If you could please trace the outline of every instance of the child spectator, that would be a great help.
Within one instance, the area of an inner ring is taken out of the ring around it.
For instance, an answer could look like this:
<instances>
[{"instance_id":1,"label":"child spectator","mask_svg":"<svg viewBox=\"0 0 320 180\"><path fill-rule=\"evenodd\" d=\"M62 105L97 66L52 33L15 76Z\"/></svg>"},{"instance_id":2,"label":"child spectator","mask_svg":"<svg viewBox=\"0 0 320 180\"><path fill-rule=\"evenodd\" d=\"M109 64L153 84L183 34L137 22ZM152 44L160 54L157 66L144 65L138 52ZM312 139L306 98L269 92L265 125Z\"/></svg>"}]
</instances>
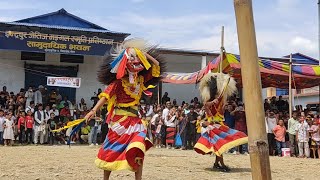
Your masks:
<instances>
[{"instance_id":1,"label":"child spectator","mask_svg":"<svg viewBox=\"0 0 320 180\"><path fill-rule=\"evenodd\" d=\"M155 126L156 126L155 135L155 144L156 148L161 148L162 134L161 129L162 131L162 125L164 124L160 114L161 114L161 111L159 111L159 115L156 119Z\"/></svg>"},{"instance_id":2,"label":"child spectator","mask_svg":"<svg viewBox=\"0 0 320 180\"><path fill-rule=\"evenodd\" d=\"M12 113L9 113L6 117L5 122L3 127L4 127L3 139L4 139L5 146L12 146L12 144L14 140L14 129L13 131L14 126L14 122L12 120Z\"/></svg>"},{"instance_id":3,"label":"child spectator","mask_svg":"<svg viewBox=\"0 0 320 180\"><path fill-rule=\"evenodd\" d=\"M278 155L280 158L282 153L281 148L285 148L286 147L285 140L286 129L284 125L284 122L281 118L278 122L278 126L277 124L273 130L273 132L275 136L276 144Z\"/></svg>"},{"instance_id":4,"label":"child spectator","mask_svg":"<svg viewBox=\"0 0 320 180\"><path fill-rule=\"evenodd\" d=\"M54 144L55 134L55 133L51 131L57 129L57 122L55 118L55 113L52 112L50 115L50 119L48 120L49 130L49 142L52 146Z\"/></svg>"},{"instance_id":5,"label":"child spectator","mask_svg":"<svg viewBox=\"0 0 320 180\"><path fill-rule=\"evenodd\" d=\"M4 127L3 126L5 122L4 111L0 109L0 145L4 144L3 143L3 137Z\"/></svg>"},{"instance_id":6,"label":"child spectator","mask_svg":"<svg viewBox=\"0 0 320 180\"><path fill-rule=\"evenodd\" d=\"M299 120L299 124L297 124L296 129L296 136L298 144L299 152L299 157L302 158L304 154L306 158L308 158L310 154L309 149L309 143L308 145L309 137L309 126L306 122L303 116L301 116ZM304 148L304 152L303 150Z\"/></svg>"},{"instance_id":7,"label":"child spectator","mask_svg":"<svg viewBox=\"0 0 320 180\"><path fill-rule=\"evenodd\" d=\"M320 158L320 146L319 148L320 144L320 124L319 122L314 120L313 123L313 124L310 129L310 131L312 135L312 145L315 145L317 149L319 158Z\"/></svg>"},{"instance_id":8,"label":"child spectator","mask_svg":"<svg viewBox=\"0 0 320 180\"><path fill-rule=\"evenodd\" d=\"M196 126L196 141L198 141L198 140L201 136L202 121L202 120L201 116L199 116L197 117Z\"/></svg>"},{"instance_id":9,"label":"child spectator","mask_svg":"<svg viewBox=\"0 0 320 180\"><path fill-rule=\"evenodd\" d=\"M55 134L57 135L55 136L58 143L59 144L67 144L67 142L65 140L65 132L66 134L65 130L61 130L63 131L59 131ZM64 127L64 124L61 122L59 122L57 126L57 129Z\"/></svg>"},{"instance_id":10,"label":"child spectator","mask_svg":"<svg viewBox=\"0 0 320 180\"><path fill-rule=\"evenodd\" d=\"M20 116L18 120L18 126L19 140L20 146L23 142L24 144L25 136L24 138L26 131L26 121L25 112L21 111L20 114Z\"/></svg>"},{"instance_id":11,"label":"child spectator","mask_svg":"<svg viewBox=\"0 0 320 180\"><path fill-rule=\"evenodd\" d=\"M32 139L33 127L34 119L32 115L32 111L30 110L27 111L26 122L26 129L27 127L26 134L26 138L27 144L28 144L32 143Z\"/></svg>"}]
</instances>

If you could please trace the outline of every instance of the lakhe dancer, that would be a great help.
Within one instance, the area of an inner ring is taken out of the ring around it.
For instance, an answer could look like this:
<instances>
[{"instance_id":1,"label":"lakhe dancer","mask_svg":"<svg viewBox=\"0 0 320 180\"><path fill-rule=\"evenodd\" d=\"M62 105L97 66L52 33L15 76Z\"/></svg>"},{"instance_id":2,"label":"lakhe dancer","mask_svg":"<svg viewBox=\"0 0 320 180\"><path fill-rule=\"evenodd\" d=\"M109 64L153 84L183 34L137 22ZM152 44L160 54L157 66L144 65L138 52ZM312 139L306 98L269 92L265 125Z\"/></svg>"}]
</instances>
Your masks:
<instances>
[{"instance_id":1,"label":"lakhe dancer","mask_svg":"<svg viewBox=\"0 0 320 180\"><path fill-rule=\"evenodd\" d=\"M142 94L151 95L148 89L153 87L160 79L160 74L163 70L164 64L155 47L147 47L144 41L135 39L124 41L122 46L117 48L112 56L107 58L98 73L98 80L108 87L99 96L100 99L93 109L84 118L90 120L101 107L106 103L108 112L107 121L109 125L109 130L105 140L99 151L97 158L95 161L96 166L104 170L104 180L109 179L111 171L122 170L130 170L135 172L135 177L137 180L141 179L144 155L147 150L152 147L152 143L147 139L146 135L147 131L138 115L138 107Z\"/></svg>"},{"instance_id":2,"label":"lakhe dancer","mask_svg":"<svg viewBox=\"0 0 320 180\"><path fill-rule=\"evenodd\" d=\"M204 76L200 82L199 90L205 107L206 116L206 120L201 123L203 127L207 130L203 133L194 147L196 152L202 154L216 154L216 159L213 168L219 169L224 172L230 171L229 167L224 164L223 157L223 153L234 147L247 143L248 139L245 133L232 129L227 126L223 124L224 118L224 106L227 102L227 98L231 96L235 93L237 89L235 80L227 74L219 73L209 73Z\"/></svg>"}]
</instances>

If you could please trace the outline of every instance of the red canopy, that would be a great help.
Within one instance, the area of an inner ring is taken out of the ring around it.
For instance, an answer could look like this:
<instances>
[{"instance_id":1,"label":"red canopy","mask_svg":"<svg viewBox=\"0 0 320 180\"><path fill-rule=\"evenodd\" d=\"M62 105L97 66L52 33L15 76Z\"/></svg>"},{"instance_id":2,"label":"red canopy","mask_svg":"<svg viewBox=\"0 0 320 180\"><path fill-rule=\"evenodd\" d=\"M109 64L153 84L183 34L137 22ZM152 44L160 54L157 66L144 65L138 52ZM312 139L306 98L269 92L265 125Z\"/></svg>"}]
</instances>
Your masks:
<instances>
[{"instance_id":1,"label":"red canopy","mask_svg":"<svg viewBox=\"0 0 320 180\"><path fill-rule=\"evenodd\" d=\"M274 87L287 89L289 80L289 64L284 63L267 59L258 59L259 61L261 75L262 85L263 88L270 87ZM312 65L302 65L294 64L292 67L293 76L292 74L292 88L301 89L312 87L316 86L320 84L320 66ZM194 84L200 81L205 74L209 72L217 72L220 62L221 56L219 56L213 60L203 69L199 71L192 73L164 73L162 81L166 83L183 84ZM238 83L238 87L242 87L241 71L240 60L240 56L232 54L226 53L225 52L222 64L224 74L227 73L234 77Z\"/></svg>"}]
</instances>

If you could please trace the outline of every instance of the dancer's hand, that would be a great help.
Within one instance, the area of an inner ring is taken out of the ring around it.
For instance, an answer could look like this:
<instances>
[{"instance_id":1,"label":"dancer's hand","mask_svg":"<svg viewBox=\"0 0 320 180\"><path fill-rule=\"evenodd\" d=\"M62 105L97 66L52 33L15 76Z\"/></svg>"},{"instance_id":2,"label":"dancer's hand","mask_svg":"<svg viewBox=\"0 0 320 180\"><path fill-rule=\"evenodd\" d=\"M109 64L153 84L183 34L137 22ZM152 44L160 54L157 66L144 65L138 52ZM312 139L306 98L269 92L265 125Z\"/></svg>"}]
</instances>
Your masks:
<instances>
[{"instance_id":1,"label":"dancer's hand","mask_svg":"<svg viewBox=\"0 0 320 180\"><path fill-rule=\"evenodd\" d=\"M89 122L94 116L96 112L94 111L96 110L91 110L89 113L88 112L84 118L88 124L88 120Z\"/></svg>"},{"instance_id":2,"label":"dancer's hand","mask_svg":"<svg viewBox=\"0 0 320 180\"><path fill-rule=\"evenodd\" d=\"M212 102L215 104L217 104L219 102L218 99L214 99Z\"/></svg>"}]
</instances>

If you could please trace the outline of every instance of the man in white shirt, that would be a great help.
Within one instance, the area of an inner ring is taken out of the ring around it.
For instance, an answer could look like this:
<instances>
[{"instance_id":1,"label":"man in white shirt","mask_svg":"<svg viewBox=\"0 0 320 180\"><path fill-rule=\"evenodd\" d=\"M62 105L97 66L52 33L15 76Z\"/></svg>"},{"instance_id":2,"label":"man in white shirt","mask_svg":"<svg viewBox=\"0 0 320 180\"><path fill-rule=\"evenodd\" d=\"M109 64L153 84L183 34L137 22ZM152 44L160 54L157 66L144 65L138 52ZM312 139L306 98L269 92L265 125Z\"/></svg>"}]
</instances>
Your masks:
<instances>
[{"instance_id":1,"label":"man in white shirt","mask_svg":"<svg viewBox=\"0 0 320 180\"><path fill-rule=\"evenodd\" d=\"M45 125L46 115L44 111L43 112L43 108L42 104L39 104L38 107L38 112L37 110L34 114L34 144L37 144L38 142L38 138L40 135L40 144L42 144L44 143Z\"/></svg>"},{"instance_id":2,"label":"man in white shirt","mask_svg":"<svg viewBox=\"0 0 320 180\"><path fill-rule=\"evenodd\" d=\"M70 103L72 104L69 104L69 108L71 117L74 119L75 119L75 115L76 109L77 107L75 106L77 106L74 100Z\"/></svg>"},{"instance_id":3,"label":"man in white shirt","mask_svg":"<svg viewBox=\"0 0 320 180\"><path fill-rule=\"evenodd\" d=\"M267 114L266 121L266 125L268 136L269 149L269 153L270 155L274 155L275 151L275 147L276 143L275 140L275 136L272 130L274 129L277 124L277 119L275 114L272 110L271 112Z\"/></svg>"},{"instance_id":4,"label":"man in white shirt","mask_svg":"<svg viewBox=\"0 0 320 180\"><path fill-rule=\"evenodd\" d=\"M59 116L59 110L56 109L56 104L53 104L52 107L52 109L51 109L49 114L54 113L56 117Z\"/></svg>"},{"instance_id":5,"label":"man in white shirt","mask_svg":"<svg viewBox=\"0 0 320 180\"><path fill-rule=\"evenodd\" d=\"M299 123L297 115L297 112L293 112L292 116L288 121L288 129L287 131L289 136L290 146L291 156L297 156L298 152L298 150L296 138L296 128Z\"/></svg>"},{"instance_id":6,"label":"man in white shirt","mask_svg":"<svg viewBox=\"0 0 320 180\"><path fill-rule=\"evenodd\" d=\"M310 156L309 143L308 145L309 138L309 134L310 128L308 124L303 116L301 116L299 120L299 122L296 127L296 140L298 143L299 153L299 157L303 157L304 154L306 158Z\"/></svg>"},{"instance_id":7,"label":"man in white shirt","mask_svg":"<svg viewBox=\"0 0 320 180\"><path fill-rule=\"evenodd\" d=\"M41 84L38 88L40 88L35 92L34 97L34 99L35 105L42 104L43 104L42 95L43 90L44 92L44 88Z\"/></svg>"},{"instance_id":8,"label":"man in white shirt","mask_svg":"<svg viewBox=\"0 0 320 180\"><path fill-rule=\"evenodd\" d=\"M152 117L154 113L153 108L153 106L152 105L146 105L146 111L147 109L146 115L146 117L149 121Z\"/></svg>"},{"instance_id":9,"label":"man in white shirt","mask_svg":"<svg viewBox=\"0 0 320 180\"><path fill-rule=\"evenodd\" d=\"M49 128L48 121L50 118L50 106L48 105L46 105L44 112L45 113L45 117L46 117L44 122L45 126L44 141L46 143L48 142L49 134Z\"/></svg>"},{"instance_id":10,"label":"man in white shirt","mask_svg":"<svg viewBox=\"0 0 320 180\"><path fill-rule=\"evenodd\" d=\"M26 113L30 110L33 114L34 112L34 110L35 106L34 101L31 101L29 106L26 107L25 112Z\"/></svg>"},{"instance_id":11,"label":"man in white shirt","mask_svg":"<svg viewBox=\"0 0 320 180\"><path fill-rule=\"evenodd\" d=\"M171 109L171 103L169 100L167 103L166 101L166 106L162 113L162 117L164 121L164 122L168 121L169 110Z\"/></svg>"}]
</instances>

